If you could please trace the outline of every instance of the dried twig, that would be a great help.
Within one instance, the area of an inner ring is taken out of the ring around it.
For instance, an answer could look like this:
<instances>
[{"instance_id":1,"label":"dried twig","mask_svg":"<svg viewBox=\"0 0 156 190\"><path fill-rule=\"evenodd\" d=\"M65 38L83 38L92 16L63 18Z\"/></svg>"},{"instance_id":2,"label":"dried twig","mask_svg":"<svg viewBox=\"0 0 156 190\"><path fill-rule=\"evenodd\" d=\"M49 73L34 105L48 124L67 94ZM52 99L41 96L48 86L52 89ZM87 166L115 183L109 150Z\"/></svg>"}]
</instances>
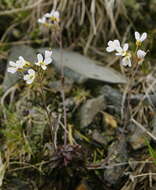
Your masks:
<instances>
[{"instance_id":1,"label":"dried twig","mask_svg":"<svg viewBox=\"0 0 156 190\"><path fill-rule=\"evenodd\" d=\"M21 8L17 8L12 10L1 11L0 14L0 16L4 15L8 15L16 13L25 11L30 10L36 7L40 4L42 4L40 3L44 0L40 0L38 1L33 4L26 7Z\"/></svg>"},{"instance_id":2,"label":"dried twig","mask_svg":"<svg viewBox=\"0 0 156 190\"><path fill-rule=\"evenodd\" d=\"M154 140L156 141L156 137L151 133L142 125L136 121L136 120L132 118L131 121L137 126L141 129L147 134Z\"/></svg>"},{"instance_id":3,"label":"dried twig","mask_svg":"<svg viewBox=\"0 0 156 190\"><path fill-rule=\"evenodd\" d=\"M119 163L114 164L110 165L103 164L99 165L101 164L95 165L97 164L93 165L95 164L91 165L89 165L88 164L87 169L93 170L91 169L111 169L115 167L117 167L133 164L152 164L155 162L153 161L146 160L144 161L131 161Z\"/></svg>"}]
</instances>

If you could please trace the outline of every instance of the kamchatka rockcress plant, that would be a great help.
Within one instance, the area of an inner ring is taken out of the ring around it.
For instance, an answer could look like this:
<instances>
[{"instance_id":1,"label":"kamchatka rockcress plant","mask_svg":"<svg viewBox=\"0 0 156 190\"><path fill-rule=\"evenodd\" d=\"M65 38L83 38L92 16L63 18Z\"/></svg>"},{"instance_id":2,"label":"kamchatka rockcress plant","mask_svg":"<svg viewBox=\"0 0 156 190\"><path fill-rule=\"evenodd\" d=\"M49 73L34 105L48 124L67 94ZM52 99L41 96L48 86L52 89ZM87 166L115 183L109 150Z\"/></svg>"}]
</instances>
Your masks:
<instances>
[{"instance_id":1,"label":"kamchatka rockcress plant","mask_svg":"<svg viewBox=\"0 0 156 190\"><path fill-rule=\"evenodd\" d=\"M41 54L37 54L37 61L34 63L32 63L26 60L21 56L19 57L17 61L14 62L12 61L9 62L9 66L7 70L9 72L13 74L17 72L21 72L23 75L24 82L25 80L27 84L32 84L35 79L39 74L40 70L38 68L39 66L42 70L46 70L48 65L51 63L52 63L52 51L46 50L44 56Z\"/></svg>"},{"instance_id":2,"label":"kamchatka rockcress plant","mask_svg":"<svg viewBox=\"0 0 156 190\"><path fill-rule=\"evenodd\" d=\"M129 49L129 45L130 44L126 43L122 46L121 45L119 41L120 40L109 41L108 43L108 47L106 49L107 52L114 52L115 50L115 55L121 57L121 65L131 67L132 65L132 60L135 56L135 60L137 60L137 63L140 64L144 61L145 55L146 57L147 52L143 51L145 50L138 49L141 47L142 43L147 37L147 33L143 33L142 36L139 32L135 32L136 46L136 51L134 55L131 51L127 50Z\"/></svg>"}]
</instances>

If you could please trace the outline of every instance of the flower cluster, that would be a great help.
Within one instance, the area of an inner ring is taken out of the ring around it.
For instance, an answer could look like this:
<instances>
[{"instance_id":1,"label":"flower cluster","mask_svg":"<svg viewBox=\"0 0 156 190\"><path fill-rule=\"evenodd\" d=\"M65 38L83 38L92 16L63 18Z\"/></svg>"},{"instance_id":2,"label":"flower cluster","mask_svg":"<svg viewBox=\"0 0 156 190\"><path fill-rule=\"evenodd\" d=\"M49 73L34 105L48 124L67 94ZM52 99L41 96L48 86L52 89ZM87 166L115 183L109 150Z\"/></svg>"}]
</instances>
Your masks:
<instances>
[{"instance_id":1,"label":"flower cluster","mask_svg":"<svg viewBox=\"0 0 156 190\"><path fill-rule=\"evenodd\" d=\"M119 56L123 59L121 59L121 63L123 66L127 66L131 67L132 65L132 60L131 62L132 54L129 50L128 52L129 46L126 42L122 47L121 45L119 41L120 40L115 40L113 41L109 41L108 43L108 47L106 49L107 52L111 52L116 51L115 55L118 56ZM142 44L142 43L147 37L147 33L143 33L141 36L138 32L135 32L135 36L136 42L137 50L136 54L138 63L141 64L143 61L146 54L146 52L140 49L138 49Z\"/></svg>"},{"instance_id":2,"label":"flower cluster","mask_svg":"<svg viewBox=\"0 0 156 190\"><path fill-rule=\"evenodd\" d=\"M16 62L10 61L9 63L10 67L8 67L8 72L12 73L12 74L17 72L18 71L22 70L26 65L29 65L29 61L28 63L21 55Z\"/></svg>"},{"instance_id":3,"label":"flower cluster","mask_svg":"<svg viewBox=\"0 0 156 190\"><path fill-rule=\"evenodd\" d=\"M52 56L51 58L52 54L52 51L45 51L45 55L44 56L41 54L37 54L37 59L38 59L36 63L35 61L35 65L39 66L44 70L48 69L47 68L47 65L51 63L52 61Z\"/></svg>"},{"instance_id":4,"label":"flower cluster","mask_svg":"<svg viewBox=\"0 0 156 190\"><path fill-rule=\"evenodd\" d=\"M60 15L58 11L53 10L49 13L45 13L47 14L43 15L43 17L39 18L38 21L39 23L49 27L50 26L58 26L60 21Z\"/></svg>"},{"instance_id":5,"label":"flower cluster","mask_svg":"<svg viewBox=\"0 0 156 190\"><path fill-rule=\"evenodd\" d=\"M19 57L17 61L14 62L12 61L9 62L9 66L7 70L9 72L13 74L17 72L21 72L24 73L23 79L25 80L27 84L31 84L34 80L36 76L36 72L38 71L38 67L39 67L43 70L46 70L48 65L52 62L52 51L50 51L46 50L44 55L40 54L41 53L37 54L37 62L34 63L34 64L27 61L21 56Z\"/></svg>"}]
</instances>

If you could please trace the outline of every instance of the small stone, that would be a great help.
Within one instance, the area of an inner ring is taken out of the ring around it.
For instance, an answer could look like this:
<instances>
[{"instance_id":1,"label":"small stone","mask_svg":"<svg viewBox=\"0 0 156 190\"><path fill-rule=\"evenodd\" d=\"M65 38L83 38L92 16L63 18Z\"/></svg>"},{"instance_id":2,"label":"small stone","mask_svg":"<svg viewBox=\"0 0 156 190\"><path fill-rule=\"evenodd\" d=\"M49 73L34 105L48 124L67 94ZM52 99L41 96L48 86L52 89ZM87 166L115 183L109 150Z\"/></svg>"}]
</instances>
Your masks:
<instances>
[{"instance_id":1,"label":"small stone","mask_svg":"<svg viewBox=\"0 0 156 190\"><path fill-rule=\"evenodd\" d=\"M127 81L125 77L121 74L113 69L108 67L101 66L98 64L95 63L97 62L87 57L75 52L64 50L63 49L61 53L61 50L57 49L53 49L53 57L54 59L53 64L56 69L56 70L60 72L61 70L62 65L61 64L61 60L62 59L64 67L64 72L65 76L71 79L75 82L80 84L86 82L86 81L91 79L92 80L105 82L117 84L120 83L126 83ZM38 52L44 52L46 48L38 49ZM61 58L61 54L62 54L62 58Z\"/></svg>"},{"instance_id":2,"label":"small stone","mask_svg":"<svg viewBox=\"0 0 156 190\"><path fill-rule=\"evenodd\" d=\"M93 130L92 135L92 139L101 144L107 145L107 142L104 136L101 135L99 131L98 133L98 130L94 129L96 130Z\"/></svg>"},{"instance_id":3,"label":"small stone","mask_svg":"<svg viewBox=\"0 0 156 190\"><path fill-rule=\"evenodd\" d=\"M147 136L147 135L144 131L133 124L130 124L128 127L128 129L130 132L128 136L128 141L134 150L137 150L146 146L145 142L145 138L148 138L149 140L149 136Z\"/></svg>"},{"instance_id":4,"label":"small stone","mask_svg":"<svg viewBox=\"0 0 156 190\"><path fill-rule=\"evenodd\" d=\"M60 80L58 81L53 81L49 82L48 86L50 87L52 91L56 93L56 92L60 92L62 88L62 85ZM66 78L64 82L64 91L65 93L69 93L71 90L73 86L73 81L69 79Z\"/></svg>"},{"instance_id":5,"label":"small stone","mask_svg":"<svg viewBox=\"0 0 156 190\"><path fill-rule=\"evenodd\" d=\"M114 113L114 112L118 115L120 115L121 109L122 99L122 95L119 91L119 90L113 88L107 85L103 86L100 90L100 94L102 94L105 98L107 103L107 107L110 111L110 112Z\"/></svg>"},{"instance_id":6,"label":"small stone","mask_svg":"<svg viewBox=\"0 0 156 190\"><path fill-rule=\"evenodd\" d=\"M127 147L125 137L122 135L119 139L118 141L114 141L109 147L108 150L108 155L106 160L107 160L108 167L104 172L104 178L107 182L113 186L120 182L123 176L124 176L125 166L126 165L122 165L114 166L113 165L125 162L127 162L128 158Z\"/></svg>"},{"instance_id":7,"label":"small stone","mask_svg":"<svg viewBox=\"0 0 156 190\"><path fill-rule=\"evenodd\" d=\"M98 113L104 109L105 109L106 106L104 97L102 96L98 96L100 97L90 99L86 101L86 103L82 105L80 109L79 114L80 127L82 128L87 127L90 123L91 125L91 123L96 115Z\"/></svg>"}]
</instances>

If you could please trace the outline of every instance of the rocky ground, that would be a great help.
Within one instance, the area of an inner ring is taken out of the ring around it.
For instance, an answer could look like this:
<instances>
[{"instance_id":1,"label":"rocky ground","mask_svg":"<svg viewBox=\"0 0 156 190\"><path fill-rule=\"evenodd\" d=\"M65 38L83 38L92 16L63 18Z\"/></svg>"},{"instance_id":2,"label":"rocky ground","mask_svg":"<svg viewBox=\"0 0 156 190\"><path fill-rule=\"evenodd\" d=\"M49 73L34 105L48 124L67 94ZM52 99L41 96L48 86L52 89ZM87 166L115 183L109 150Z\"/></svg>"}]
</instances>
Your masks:
<instances>
[{"instance_id":1,"label":"rocky ground","mask_svg":"<svg viewBox=\"0 0 156 190\"><path fill-rule=\"evenodd\" d=\"M40 99L35 90L25 87L20 80L20 76L16 75L12 75L6 72L6 64L2 63L0 71L4 78L2 82L1 95L1 145L1 152L3 153L4 161L9 162L5 171L2 189L8 190L55 189L60 190L64 189L85 190L97 189L100 190L126 190L141 189L153 190L156 188L155 165L155 152L156 118L154 108L155 98L154 94L150 99L145 97L141 104L147 114L148 126L146 122L142 129L138 123L132 122L130 117L123 122L121 116L123 94L122 90L127 83L127 79L123 75L108 67L103 67L88 58L73 52L64 51L65 81L66 104L68 119L68 125L71 136L69 143L66 147L62 146L63 142L62 128L58 128L57 151L53 150L46 120L46 115ZM60 92L61 84L59 76L60 69L59 64L59 50L53 50L54 61L48 72L46 81L47 93L47 103L55 114L62 114L62 105L60 97ZM36 52L42 52L43 48L35 50L28 46L16 46L11 49L8 60L15 60L21 55L32 62L35 58ZM139 94L130 96L130 103L135 109L141 101L143 95ZM149 112L151 105L153 106Z\"/></svg>"}]
</instances>

